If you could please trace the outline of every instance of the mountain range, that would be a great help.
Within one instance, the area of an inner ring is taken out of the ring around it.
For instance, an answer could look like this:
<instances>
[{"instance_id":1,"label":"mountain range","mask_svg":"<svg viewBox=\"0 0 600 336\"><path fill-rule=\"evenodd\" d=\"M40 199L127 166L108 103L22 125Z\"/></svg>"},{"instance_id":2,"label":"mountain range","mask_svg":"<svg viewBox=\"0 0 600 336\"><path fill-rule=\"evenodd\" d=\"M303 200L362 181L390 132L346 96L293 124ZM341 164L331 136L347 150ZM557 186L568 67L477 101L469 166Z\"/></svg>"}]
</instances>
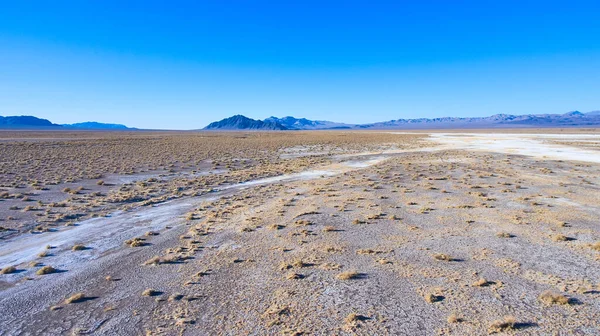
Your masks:
<instances>
[{"instance_id":1,"label":"mountain range","mask_svg":"<svg viewBox=\"0 0 600 336\"><path fill-rule=\"evenodd\" d=\"M347 124L328 121L318 121L302 118L298 119L290 116L282 118L270 117L263 120L257 120L238 115L209 124L205 130L237 130L241 129L260 130L315 130L338 129L441 129L496 128L558 127L600 127L600 111L595 111L584 113L577 111L562 114L536 114L520 115L498 114L487 117L450 117L434 118L400 119L367 124Z\"/></svg>"},{"instance_id":2,"label":"mountain range","mask_svg":"<svg viewBox=\"0 0 600 336\"><path fill-rule=\"evenodd\" d=\"M312 120L288 116L283 118L271 117L261 120L256 120L240 115L236 115L211 123L203 129L208 130L322 130L345 129L453 129L486 128L520 128L543 127L600 127L600 111L595 111L584 113L577 111L560 114L535 114L521 115L499 114L486 117L458 117L399 119L367 124L350 124L320 120ZM55 124L48 120L31 116L0 116L0 129L36 129L111 130L136 130L120 124L92 122L86 122L70 124Z\"/></svg>"},{"instance_id":3,"label":"mountain range","mask_svg":"<svg viewBox=\"0 0 600 336\"><path fill-rule=\"evenodd\" d=\"M300 118L300 119L289 116L281 118L277 118L273 116L265 119L265 120L273 123L277 123L284 126L287 129L311 130L322 129L345 129L352 128L353 125L328 121L314 120L309 120L305 118Z\"/></svg>"},{"instance_id":4,"label":"mountain range","mask_svg":"<svg viewBox=\"0 0 600 336\"><path fill-rule=\"evenodd\" d=\"M70 124L56 124L46 119L39 118L32 116L5 116L7 117L0 116L0 128L3 129L76 129L99 130L130 130L134 129L120 124L103 123L95 122L86 122Z\"/></svg>"},{"instance_id":5,"label":"mountain range","mask_svg":"<svg viewBox=\"0 0 600 336\"><path fill-rule=\"evenodd\" d=\"M83 123L64 124L61 126L69 128L88 129L103 129L118 130L133 129L121 124L108 123L90 122L81 122Z\"/></svg>"},{"instance_id":6,"label":"mountain range","mask_svg":"<svg viewBox=\"0 0 600 336\"><path fill-rule=\"evenodd\" d=\"M38 127L42 128L47 127L54 127L59 125L54 124L48 120L35 117L31 116L8 116L6 117L0 116L0 127L5 128L15 128L34 127Z\"/></svg>"},{"instance_id":7,"label":"mountain range","mask_svg":"<svg viewBox=\"0 0 600 336\"><path fill-rule=\"evenodd\" d=\"M225 130L236 130L240 129L255 130L285 130L289 129L280 123L266 119L264 121L252 119L241 115L234 115L234 116L227 118L211 123L203 129L208 130L212 130L216 129Z\"/></svg>"}]
</instances>

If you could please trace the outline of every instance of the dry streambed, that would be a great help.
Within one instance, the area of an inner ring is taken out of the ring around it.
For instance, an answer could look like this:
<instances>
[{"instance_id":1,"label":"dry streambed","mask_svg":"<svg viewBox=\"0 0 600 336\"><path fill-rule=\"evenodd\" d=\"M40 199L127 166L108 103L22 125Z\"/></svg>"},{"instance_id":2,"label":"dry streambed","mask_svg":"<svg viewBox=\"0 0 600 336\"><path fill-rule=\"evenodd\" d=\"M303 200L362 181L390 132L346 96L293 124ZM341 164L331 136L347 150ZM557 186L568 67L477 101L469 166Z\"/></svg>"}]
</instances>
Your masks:
<instances>
[{"instance_id":1,"label":"dry streambed","mask_svg":"<svg viewBox=\"0 0 600 336\"><path fill-rule=\"evenodd\" d=\"M105 217L91 219L81 222L75 226L64 227L54 232L23 235L4 240L0 248L0 269L10 266L24 264L39 259L40 254L46 254L44 261L50 261L61 268L86 267L81 261L99 257L108 251L122 246L124 241L142 235L146 232L159 231L170 225L173 219L186 213L199 203L211 201L223 196L232 194L237 190L268 184L322 178L332 176L352 170L371 166L385 160L384 156L374 157L358 155L356 160L351 160L298 173L282 175L214 188L212 192L204 196L170 201L151 206L125 212L119 211ZM24 269L11 276L4 277L6 281L16 281L33 274L35 269ZM75 253L68 253L76 244L85 246L84 252Z\"/></svg>"}]
</instances>

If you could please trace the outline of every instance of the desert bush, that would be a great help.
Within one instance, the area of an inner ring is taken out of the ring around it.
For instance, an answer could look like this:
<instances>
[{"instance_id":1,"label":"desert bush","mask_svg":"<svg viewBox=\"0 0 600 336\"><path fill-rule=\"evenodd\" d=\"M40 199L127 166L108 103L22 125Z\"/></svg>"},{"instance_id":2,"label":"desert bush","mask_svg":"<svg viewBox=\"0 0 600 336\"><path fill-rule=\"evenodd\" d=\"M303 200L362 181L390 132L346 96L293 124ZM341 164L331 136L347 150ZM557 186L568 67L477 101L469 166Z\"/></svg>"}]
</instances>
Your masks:
<instances>
[{"instance_id":1,"label":"desert bush","mask_svg":"<svg viewBox=\"0 0 600 336\"><path fill-rule=\"evenodd\" d=\"M84 301L86 298L85 294L83 293L76 293L66 299L65 302L66 304L77 303Z\"/></svg>"},{"instance_id":2,"label":"desert bush","mask_svg":"<svg viewBox=\"0 0 600 336\"><path fill-rule=\"evenodd\" d=\"M439 254L434 254L434 259L441 261L452 261L455 259L449 255L441 253L437 253Z\"/></svg>"},{"instance_id":3,"label":"desert bush","mask_svg":"<svg viewBox=\"0 0 600 336\"><path fill-rule=\"evenodd\" d=\"M433 303L441 301L445 298L444 297L439 295L436 295L432 293L425 293L423 297L424 297L425 301L429 303Z\"/></svg>"},{"instance_id":4,"label":"desert bush","mask_svg":"<svg viewBox=\"0 0 600 336\"><path fill-rule=\"evenodd\" d=\"M35 274L40 275L45 275L55 273L58 271L53 267L51 266L44 266L35 272L37 273Z\"/></svg>"},{"instance_id":5,"label":"desert bush","mask_svg":"<svg viewBox=\"0 0 600 336\"><path fill-rule=\"evenodd\" d=\"M290 280L295 279L302 279L304 276L302 274L294 273L296 272L291 272L286 275L286 278Z\"/></svg>"},{"instance_id":6,"label":"desert bush","mask_svg":"<svg viewBox=\"0 0 600 336\"><path fill-rule=\"evenodd\" d=\"M550 291L545 291L539 296L539 300L544 303L548 305L556 304L567 305L565 304L570 304L571 300L569 298L564 295Z\"/></svg>"},{"instance_id":7,"label":"desert bush","mask_svg":"<svg viewBox=\"0 0 600 336\"><path fill-rule=\"evenodd\" d=\"M126 239L125 244L130 246L131 247L139 247L144 246L146 245L145 240L146 239L140 238L132 238L134 239L127 240Z\"/></svg>"},{"instance_id":8,"label":"desert bush","mask_svg":"<svg viewBox=\"0 0 600 336\"><path fill-rule=\"evenodd\" d=\"M369 318L363 315L358 314L354 313L350 313L344 320L345 323L351 325L356 325L359 321L363 321L369 319Z\"/></svg>"},{"instance_id":9,"label":"desert bush","mask_svg":"<svg viewBox=\"0 0 600 336\"><path fill-rule=\"evenodd\" d=\"M153 289L147 288L149 289L144 290L142 293L143 296L156 296L161 294L161 292Z\"/></svg>"},{"instance_id":10,"label":"desert bush","mask_svg":"<svg viewBox=\"0 0 600 336\"><path fill-rule=\"evenodd\" d=\"M472 286L477 287L481 287L488 286L490 283L484 278L480 278L472 284Z\"/></svg>"},{"instance_id":11,"label":"desert bush","mask_svg":"<svg viewBox=\"0 0 600 336\"><path fill-rule=\"evenodd\" d=\"M552 237L552 240L556 242L562 242L570 240L571 239L562 234L557 234Z\"/></svg>"},{"instance_id":12,"label":"desert bush","mask_svg":"<svg viewBox=\"0 0 600 336\"><path fill-rule=\"evenodd\" d=\"M348 280L357 279L360 277L360 273L359 273L355 271L346 271L337 275L336 277L341 280Z\"/></svg>"},{"instance_id":13,"label":"desert bush","mask_svg":"<svg viewBox=\"0 0 600 336\"><path fill-rule=\"evenodd\" d=\"M448 316L447 321L449 323L458 323L463 321L457 314L453 313L452 314Z\"/></svg>"},{"instance_id":14,"label":"desert bush","mask_svg":"<svg viewBox=\"0 0 600 336\"><path fill-rule=\"evenodd\" d=\"M488 330L489 333L495 333L504 332L515 329L516 321L517 320L513 317L511 316L507 316L502 319L494 321L489 327Z\"/></svg>"},{"instance_id":15,"label":"desert bush","mask_svg":"<svg viewBox=\"0 0 600 336\"><path fill-rule=\"evenodd\" d=\"M0 274L8 274L15 273L17 271L16 267L12 266L8 266L2 269L1 268Z\"/></svg>"}]
</instances>

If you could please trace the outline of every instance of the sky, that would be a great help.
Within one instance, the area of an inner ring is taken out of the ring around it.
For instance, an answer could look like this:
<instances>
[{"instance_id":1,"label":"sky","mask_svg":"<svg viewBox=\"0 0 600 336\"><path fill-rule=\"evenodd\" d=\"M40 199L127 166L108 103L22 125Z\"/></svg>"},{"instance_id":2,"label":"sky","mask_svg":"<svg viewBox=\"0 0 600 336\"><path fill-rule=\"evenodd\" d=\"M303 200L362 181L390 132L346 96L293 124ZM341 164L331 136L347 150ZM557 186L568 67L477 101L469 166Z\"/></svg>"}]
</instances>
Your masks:
<instances>
[{"instance_id":1,"label":"sky","mask_svg":"<svg viewBox=\"0 0 600 336\"><path fill-rule=\"evenodd\" d=\"M250 1L63 1L0 1L0 115L34 115L59 123L90 121L120 123L139 128L170 129L198 129L213 121L237 114L258 118L291 116L351 123L366 123L403 118L488 116L499 113L518 114L600 110L600 1L446 1Z\"/></svg>"}]
</instances>

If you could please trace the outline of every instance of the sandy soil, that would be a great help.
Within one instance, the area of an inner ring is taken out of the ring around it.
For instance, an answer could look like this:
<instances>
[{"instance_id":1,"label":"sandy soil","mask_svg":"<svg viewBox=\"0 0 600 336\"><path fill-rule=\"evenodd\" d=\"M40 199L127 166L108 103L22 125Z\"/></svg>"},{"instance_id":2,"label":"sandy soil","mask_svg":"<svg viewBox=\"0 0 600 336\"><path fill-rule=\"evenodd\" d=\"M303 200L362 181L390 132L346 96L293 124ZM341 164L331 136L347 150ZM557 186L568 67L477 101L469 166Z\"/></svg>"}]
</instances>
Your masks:
<instances>
[{"instance_id":1,"label":"sandy soil","mask_svg":"<svg viewBox=\"0 0 600 336\"><path fill-rule=\"evenodd\" d=\"M600 141L599 135L433 133L424 146L364 148L363 152L344 153L326 146L291 146L277 152L292 161L323 155L286 173L234 180L204 179L203 193L189 193L167 201L127 207L48 232L6 235L0 242L0 269L15 265L15 272L0 275L0 335L55 335L59 334L136 335L354 334L365 335L486 335L490 333L595 335L600 333L600 204L600 167L597 152L578 143ZM35 274L45 265L53 266L58 272L44 275ZM124 242L140 237L136 248ZM78 292L84 295L69 302L64 301ZM83 245L81 250L71 250L75 244Z\"/></svg>"}]
</instances>

